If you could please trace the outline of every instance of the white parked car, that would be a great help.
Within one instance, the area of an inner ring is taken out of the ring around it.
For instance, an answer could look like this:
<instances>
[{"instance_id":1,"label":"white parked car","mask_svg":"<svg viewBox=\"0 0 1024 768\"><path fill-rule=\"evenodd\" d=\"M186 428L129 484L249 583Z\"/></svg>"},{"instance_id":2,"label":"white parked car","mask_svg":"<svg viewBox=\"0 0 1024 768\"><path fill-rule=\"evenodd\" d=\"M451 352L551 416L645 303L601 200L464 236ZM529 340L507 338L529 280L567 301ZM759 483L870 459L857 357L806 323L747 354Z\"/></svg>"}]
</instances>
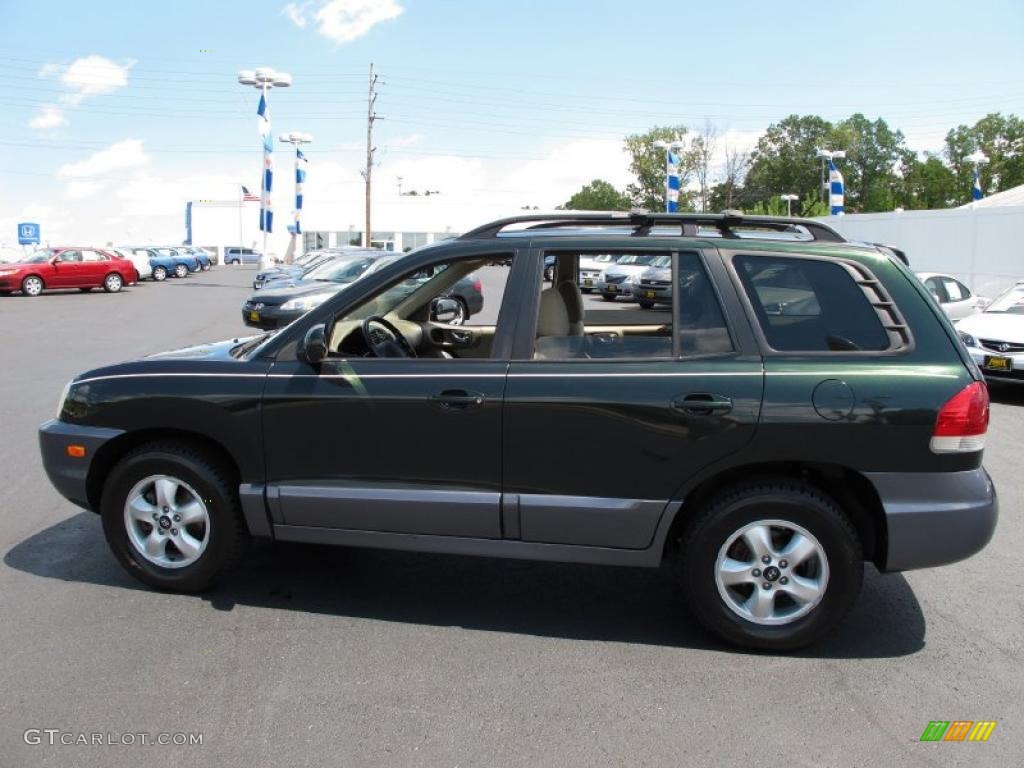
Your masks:
<instances>
[{"instance_id":1,"label":"white parked car","mask_svg":"<svg viewBox=\"0 0 1024 768\"><path fill-rule=\"evenodd\" d=\"M665 266L671 263L671 258L665 254L635 253L619 257L616 262L604 270L594 287L604 300L613 301L620 296L635 300L634 293L634 288L638 285L641 274L651 267Z\"/></svg>"},{"instance_id":2,"label":"white parked car","mask_svg":"<svg viewBox=\"0 0 1024 768\"><path fill-rule=\"evenodd\" d=\"M989 304L983 312L972 315L956 323L960 337L986 376L995 379L1024 381L1024 281L1020 281Z\"/></svg>"},{"instance_id":3,"label":"white parked car","mask_svg":"<svg viewBox=\"0 0 1024 768\"><path fill-rule=\"evenodd\" d=\"M130 260L134 265L139 276L139 280L148 279L152 278L152 267L150 263L148 254L127 248L116 247L105 249L114 252L122 258Z\"/></svg>"},{"instance_id":4,"label":"white parked car","mask_svg":"<svg viewBox=\"0 0 1024 768\"><path fill-rule=\"evenodd\" d=\"M989 303L989 299L975 295L962 283L949 275L934 273L922 272L917 274L918 278L922 281L950 319L955 321L977 313L984 309Z\"/></svg>"},{"instance_id":5,"label":"white parked car","mask_svg":"<svg viewBox=\"0 0 1024 768\"><path fill-rule=\"evenodd\" d=\"M591 293L600 277L603 270L615 262L622 255L602 254L596 255L580 254L578 268L578 283L582 293Z\"/></svg>"}]
</instances>

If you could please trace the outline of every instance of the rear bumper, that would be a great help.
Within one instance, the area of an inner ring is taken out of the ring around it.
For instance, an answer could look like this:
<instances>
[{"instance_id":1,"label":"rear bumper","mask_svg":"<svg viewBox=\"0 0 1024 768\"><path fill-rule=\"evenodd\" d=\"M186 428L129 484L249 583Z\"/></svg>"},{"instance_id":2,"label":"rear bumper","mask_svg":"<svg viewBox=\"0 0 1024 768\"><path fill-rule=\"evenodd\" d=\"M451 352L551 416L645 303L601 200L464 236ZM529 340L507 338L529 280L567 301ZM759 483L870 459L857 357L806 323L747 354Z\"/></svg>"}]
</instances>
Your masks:
<instances>
[{"instance_id":1,"label":"rear bumper","mask_svg":"<svg viewBox=\"0 0 1024 768\"><path fill-rule=\"evenodd\" d=\"M882 570L897 571L928 567L952 563L971 556L985 547L994 533L998 516L997 494L991 479L983 468L973 470L945 473L868 473L867 477L872 482L880 497L886 517L887 539Z\"/></svg>"},{"instance_id":2,"label":"rear bumper","mask_svg":"<svg viewBox=\"0 0 1024 768\"><path fill-rule=\"evenodd\" d=\"M49 420L39 427L40 449L44 468L52 484L59 493L74 504L88 509L87 480L91 462L101 447L110 440L122 434L122 430L75 425L56 420ZM73 458L67 455L67 447L70 443L85 446L85 457Z\"/></svg>"}]
</instances>

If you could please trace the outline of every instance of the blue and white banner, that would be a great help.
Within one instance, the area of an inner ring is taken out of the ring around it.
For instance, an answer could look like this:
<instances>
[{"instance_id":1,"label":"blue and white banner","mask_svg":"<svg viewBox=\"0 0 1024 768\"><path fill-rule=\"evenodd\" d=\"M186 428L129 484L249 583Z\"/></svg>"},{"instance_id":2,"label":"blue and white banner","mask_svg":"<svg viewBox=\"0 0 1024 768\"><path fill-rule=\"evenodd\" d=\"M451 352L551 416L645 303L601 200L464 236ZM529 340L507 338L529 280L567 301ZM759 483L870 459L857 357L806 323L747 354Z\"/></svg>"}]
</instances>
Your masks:
<instances>
[{"instance_id":1,"label":"blue and white banner","mask_svg":"<svg viewBox=\"0 0 1024 768\"><path fill-rule=\"evenodd\" d=\"M272 232L273 215L271 195L273 176L273 143L269 110L266 101L265 94L261 94L257 112L258 116L258 130L263 139L263 167L260 208L260 231Z\"/></svg>"},{"instance_id":2,"label":"blue and white banner","mask_svg":"<svg viewBox=\"0 0 1024 768\"><path fill-rule=\"evenodd\" d=\"M681 162L679 157L672 151L668 149L666 167L666 212L673 213L678 211L678 203L681 183L679 172Z\"/></svg>"},{"instance_id":3,"label":"blue and white banner","mask_svg":"<svg viewBox=\"0 0 1024 768\"><path fill-rule=\"evenodd\" d=\"M981 187L980 174L978 167L976 165L973 172L972 199L976 201L983 199L983 192Z\"/></svg>"},{"instance_id":4,"label":"blue and white banner","mask_svg":"<svg viewBox=\"0 0 1024 768\"><path fill-rule=\"evenodd\" d=\"M296 147L295 203L294 222L294 230L296 234L301 234L301 224L300 222L303 205L303 188L307 173L308 161L306 157L300 148Z\"/></svg>"},{"instance_id":5,"label":"blue and white banner","mask_svg":"<svg viewBox=\"0 0 1024 768\"><path fill-rule=\"evenodd\" d=\"M829 198L831 215L843 215L844 211L844 180L842 175L831 159L829 159L829 181L830 193Z\"/></svg>"}]
</instances>

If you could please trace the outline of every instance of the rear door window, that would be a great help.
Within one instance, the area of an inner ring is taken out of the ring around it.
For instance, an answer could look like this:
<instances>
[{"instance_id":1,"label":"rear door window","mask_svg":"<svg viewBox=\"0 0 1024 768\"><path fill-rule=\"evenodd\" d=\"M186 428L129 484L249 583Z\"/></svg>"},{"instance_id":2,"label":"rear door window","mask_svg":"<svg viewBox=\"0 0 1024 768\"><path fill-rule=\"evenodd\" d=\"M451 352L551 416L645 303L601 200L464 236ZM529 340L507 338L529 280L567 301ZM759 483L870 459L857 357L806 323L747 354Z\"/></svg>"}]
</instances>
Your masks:
<instances>
[{"instance_id":1,"label":"rear door window","mask_svg":"<svg viewBox=\"0 0 1024 768\"><path fill-rule=\"evenodd\" d=\"M870 300L849 270L842 264L822 259L741 255L733 259L737 272L754 309L768 344L775 350L809 352L881 351L891 348L891 340Z\"/></svg>"}]
</instances>

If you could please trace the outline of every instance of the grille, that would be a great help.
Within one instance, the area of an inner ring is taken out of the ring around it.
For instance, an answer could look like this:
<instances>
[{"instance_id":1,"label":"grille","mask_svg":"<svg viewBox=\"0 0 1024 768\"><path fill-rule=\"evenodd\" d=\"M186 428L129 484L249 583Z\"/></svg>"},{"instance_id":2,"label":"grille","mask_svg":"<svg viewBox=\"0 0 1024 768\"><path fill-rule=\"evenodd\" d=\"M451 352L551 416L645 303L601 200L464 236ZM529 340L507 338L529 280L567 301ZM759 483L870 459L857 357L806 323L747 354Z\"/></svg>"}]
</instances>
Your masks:
<instances>
[{"instance_id":1,"label":"grille","mask_svg":"<svg viewBox=\"0 0 1024 768\"><path fill-rule=\"evenodd\" d=\"M1006 342L998 340L983 339L979 339L980 344L987 349L998 352L1019 352L1024 351L1024 343L1018 343Z\"/></svg>"},{"instance_id":2,"label":"grille","mask_svg":"<svg viewBox=\"0 0 1024 768\"><path fill-rule=\"evenodd\" d=\"M640 285L651 288L657 288L668 287L672 284L670 280L641 280Z\"/></svg>"}]
</instances>

